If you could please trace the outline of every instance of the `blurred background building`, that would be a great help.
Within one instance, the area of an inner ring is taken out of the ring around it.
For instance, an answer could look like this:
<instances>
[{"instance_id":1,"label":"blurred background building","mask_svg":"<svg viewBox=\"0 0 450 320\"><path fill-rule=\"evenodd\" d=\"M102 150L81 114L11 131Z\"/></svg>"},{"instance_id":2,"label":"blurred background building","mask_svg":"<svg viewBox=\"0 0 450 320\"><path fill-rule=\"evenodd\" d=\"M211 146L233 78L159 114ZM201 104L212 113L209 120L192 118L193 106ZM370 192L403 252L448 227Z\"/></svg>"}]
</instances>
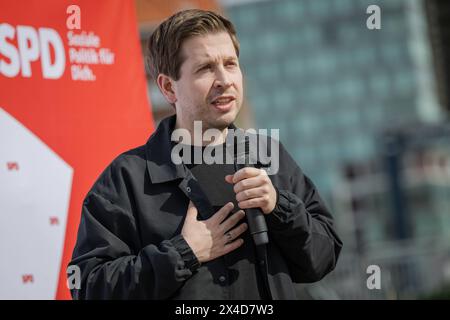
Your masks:
<instances>
[{"instance_id":1,"label":"blurred background building","mask_svg":"<svg viewBox=\"0 0 450 320\"><path fill-rule=\"evenodd\" d=\"M324 299L400 299L450 296L450 291L445 291L450 281L450 126L449 122L450 100L450 2L443 0L263 0L179 1L136 0L143 52L149 35L162 20L179 10L189 8L201 8L221 12L235 24L241 45L240 63L244 74L246 101L237 123L243 127L280 128L280 139L305 172L316 184L335 217L337 226L345 245L337 269L318 284L298 285L301 298ZM156 123L173 112L149 77L148 90ZM381 289L369 290L366 285L368 265L378 265L381 270ZM381 11L381 29L368 30L366 22L370 15L366 11L369 5L378 5Z\"/></svg>"}]
</instances>

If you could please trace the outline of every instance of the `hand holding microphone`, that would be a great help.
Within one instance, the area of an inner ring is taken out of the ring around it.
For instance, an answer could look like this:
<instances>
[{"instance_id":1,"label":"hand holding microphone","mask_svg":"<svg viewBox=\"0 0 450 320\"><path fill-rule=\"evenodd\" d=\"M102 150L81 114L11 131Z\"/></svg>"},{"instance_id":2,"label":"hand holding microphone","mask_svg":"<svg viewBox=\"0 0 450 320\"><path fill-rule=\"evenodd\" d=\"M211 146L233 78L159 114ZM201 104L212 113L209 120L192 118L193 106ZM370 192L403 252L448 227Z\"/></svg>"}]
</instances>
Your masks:
<instances>
[{"instance_id":1,"label":"hand holding microphone","mask_svg":"<svg viewBox=\"0 0 450 320\"><path fill-rule=\"evenodd\" d=\"M226 175L225 180L229 183L234 184L234 190L238 204L241 209L256 208L260 208L264 214L268 214L272 212L276 205L276 191L272 183L265 170L252 167L246 167L239 170L233 175Z\"/></svg>"},{"instance_id":2,"label":"hand holding microphone","mask_svg":"<svg viewBox=\"0 0 450 320\"><path fill-rule=\"evenodd\" d=\"M247 210L247 218L250 231L254 239L256 245L266 244L268 241L266 223L261 211L265 214L270 214L274 209L276 205L276 191L270 179L264 170L251 167L245 167L240 169L233 175L224 176L227 183L234 184L234 189L239 208Z\"/></svg>"}]
</instances>

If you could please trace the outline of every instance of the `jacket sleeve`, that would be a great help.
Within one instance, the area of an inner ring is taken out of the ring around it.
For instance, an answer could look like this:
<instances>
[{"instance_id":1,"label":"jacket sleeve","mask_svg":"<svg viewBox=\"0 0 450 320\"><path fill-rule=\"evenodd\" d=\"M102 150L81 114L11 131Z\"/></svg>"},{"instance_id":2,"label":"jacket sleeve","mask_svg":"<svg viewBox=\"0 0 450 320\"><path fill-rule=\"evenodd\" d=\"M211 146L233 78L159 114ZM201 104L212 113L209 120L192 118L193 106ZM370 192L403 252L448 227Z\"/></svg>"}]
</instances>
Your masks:
<instances>
[{"instance_id":1,"label":"jacket sleeve","mask_svg":"<svg viewBox=\"0 0 450 320\"><path fill-rule=\"evenodd\" d=\"M149 244L141 249L135 218L126 205L126 188L121 177L107 169L100 179L86 197L83 203L81 220L78 233L78 237L70 265L79 266L81 273L80 288L71 290L72 298L77 299L165 299L174 294L193 273L198 266L198 261L189 246L181 235L157 244Z\"/></svg>"},{"instance_id":2,"label":"jacket sleeve","mask_svg":"<svg viewBox=\"0 0 450 320\"><path fill-rule=\"evenodd\" d=\"M293 281L301 283L306 283L318 281L335 268L342 244L333 226L333 219L313 183L301 170L295 162L280 144L280 167L289 183L285 184L291 187L283 189L276 186L277 192L277 204L273 212L266 216L270 236L280 249L287 261Z\"/></svg>"}]
</instances>

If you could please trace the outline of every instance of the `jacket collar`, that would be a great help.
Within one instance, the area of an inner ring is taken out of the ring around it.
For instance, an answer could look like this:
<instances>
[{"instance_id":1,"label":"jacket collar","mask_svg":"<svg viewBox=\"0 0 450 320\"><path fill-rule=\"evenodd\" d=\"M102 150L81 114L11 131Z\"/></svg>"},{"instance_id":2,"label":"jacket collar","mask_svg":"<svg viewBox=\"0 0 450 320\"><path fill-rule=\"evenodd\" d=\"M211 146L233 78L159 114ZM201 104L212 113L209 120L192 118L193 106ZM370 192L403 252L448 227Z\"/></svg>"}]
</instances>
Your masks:
<instances>
[{"instance_id":1,"label":"jacket collar","mask_svg":"<svg viewBox=\"0 0 450 320\"><path fill-rule=\"evenodd\" d=\"M161 183L178 179L183 179L187 177L188 173L186 167L182 164L176 164L172 162L171 155L172 145L171 140L171 136L175 126L176 120L176 115L173 115L166 118L161 121L156 130L150 137L146 144L145 150L147 161L147 170L152 183ZM228 128L236 130L242 130L231 124Z\"/></svg>"},{"instance_id":2,"label":"jacket collar","mask_svg":"<svg viewBox=\"0 0 450 320\"><path fill-rule=\"evenodd\" d=\"M158 126L156 131L152 134L146 144L147 169L152 183L160 183L186 177L186 168L182 165L174 164L171 158L171 135L174 129L176 119L176 115L173 115L162 120Z\"/></svg>"}]
</instances>

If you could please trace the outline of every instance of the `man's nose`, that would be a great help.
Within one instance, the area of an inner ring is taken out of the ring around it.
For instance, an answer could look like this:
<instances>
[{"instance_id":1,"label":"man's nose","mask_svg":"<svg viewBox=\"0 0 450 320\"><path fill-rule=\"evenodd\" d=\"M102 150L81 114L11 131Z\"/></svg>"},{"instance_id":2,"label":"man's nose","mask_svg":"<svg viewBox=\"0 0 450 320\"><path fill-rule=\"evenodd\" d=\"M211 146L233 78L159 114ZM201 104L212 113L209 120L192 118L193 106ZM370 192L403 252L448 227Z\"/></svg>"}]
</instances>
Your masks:
<instances>
[{"instance_id":1,"label":"man's nose","mask_svg":"<svg viewBox=\"0 0 450 320\"><path fill-rule=\"evenodd\" d=\"M232 85L232 81L230 76L224 67L220 67L216 69L216 77L214 85L215 87L220 88L220 87L227 88Z\"/></svg>"}]
</instances>

